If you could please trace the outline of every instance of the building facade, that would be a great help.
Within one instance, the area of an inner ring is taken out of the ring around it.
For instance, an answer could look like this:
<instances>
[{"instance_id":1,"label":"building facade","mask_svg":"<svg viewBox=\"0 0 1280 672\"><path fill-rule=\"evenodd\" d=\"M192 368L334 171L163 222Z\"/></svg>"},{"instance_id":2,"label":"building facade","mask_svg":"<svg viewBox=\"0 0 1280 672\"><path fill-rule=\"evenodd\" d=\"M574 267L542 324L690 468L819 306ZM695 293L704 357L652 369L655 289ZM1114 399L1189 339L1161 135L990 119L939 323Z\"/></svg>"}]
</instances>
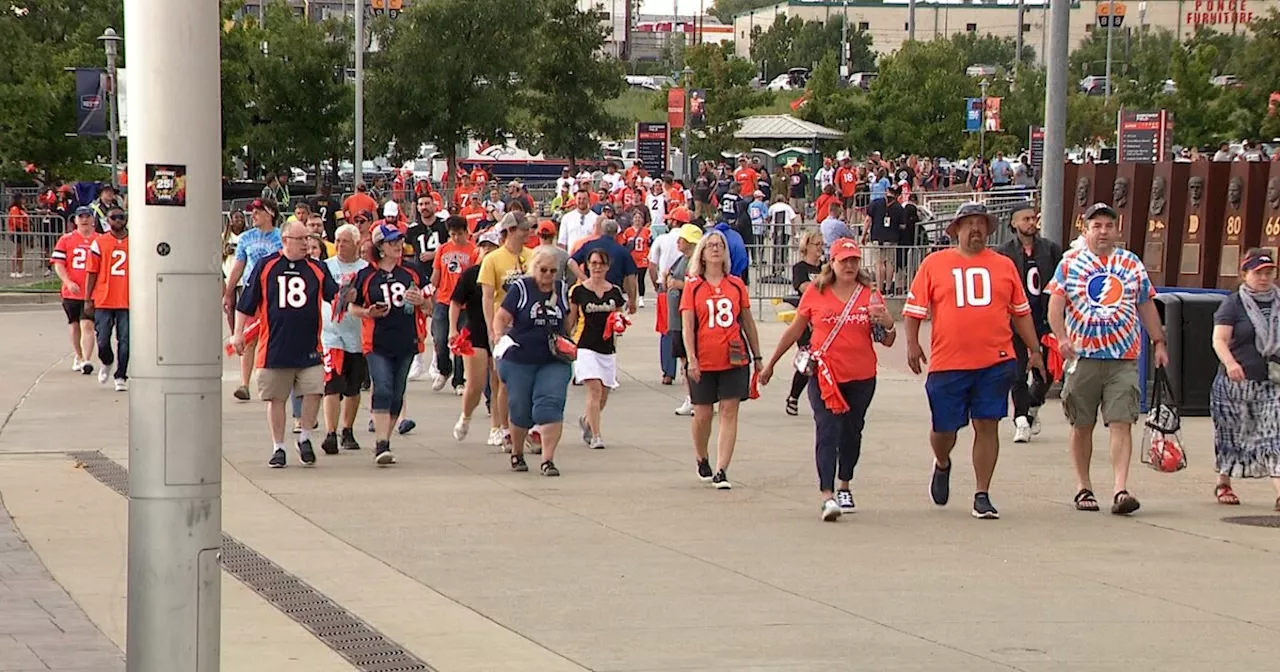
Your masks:
<instances>
[{"instance_id":1,"label":"building facade","mask_svg":"<svg viewBox=\"0 0 1280 672\"><path fill-rule=\"evenodd\" d=\"M736 15L733 25L736 54L749 59L752 37L755 29L768 30L778 18L799 17L804 20L825 21L845 14L850 24L866 31L873 37L873 49L880 54L896 51L908 38L909 0L785 0L774 5ZM966 32L1016 38L1019 25L1019 4L1022 8L1021 28L1024 44L1032 48L1038 59L1043 57L1048 37L1048 0L916 0L915 38L925 40ZM1280 0L1128 0L1115 2L1117 16L1123 13L1124 21L1120 29L1164 28L1184 39L1202 25L1223 32L1243 31L1252 18L1266 15L1271 9L1280 9ZM1108 7L1111 0L1073 0L1070 20L1071 48L1088 38L1095 28L1099 6Z\"/></svg>"}]
</instances>

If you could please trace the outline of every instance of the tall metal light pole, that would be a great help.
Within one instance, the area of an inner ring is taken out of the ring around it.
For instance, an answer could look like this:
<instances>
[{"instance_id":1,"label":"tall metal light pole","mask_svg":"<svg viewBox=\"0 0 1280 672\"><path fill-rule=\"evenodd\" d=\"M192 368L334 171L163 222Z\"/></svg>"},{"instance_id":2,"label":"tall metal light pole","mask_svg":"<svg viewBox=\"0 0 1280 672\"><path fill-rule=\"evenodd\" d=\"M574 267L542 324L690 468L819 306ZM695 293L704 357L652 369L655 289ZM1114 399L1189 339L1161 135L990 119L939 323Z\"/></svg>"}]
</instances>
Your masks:
<instances>
[{"instance_id":1,"label":"tall metal light pole","mask_svg":"<svg viewBox=\"0 0 1280 672\"><path fill-rule=\"evenodd\" d=\"M221 229L220 38L219 4L206 0L124 0L124 14L128 53L134 74L127 103L136 122L131 129L128 160L137 184L130 206L131 388L129 395L129 471L127 633L127 672L216 672L220 665L222 390L220 233ZM154 190L140 186L153 181Z\"/></svg>"},{"instance_id":2,"label":"tall metal light pole","mask_svg":"<svg viewBox=\"0 0 1280 672\"><path fill-rule=\"evenodd\" d=\"M1051 240L1062 240L1064 212L1064 169L1066 133L1070 15L1070 0L1051 0L1051 26L1050 41L1045 53L1047 66L1043 176L1040 184L1042 197L1042 230L1045 237Z\"/></svg>"},{"instance_id":3,"label":"tall metal light pole","mask_svg":"<svg viewBox=\"0 0 1280 672\"><path fill-rule=\"evenodd\" d=\"M987 118L987 93L990 82L984 77L979 83L981 92L982 108L980 119L980 160L985 162L985 130Z\"/></svg>"},{"instance_id":4,"label":"tall metal light pole","mask_svg":"<svg viewBox=\"0 0 1280 672\"><path fill-rule=\"evenodd\" d=\"M119 45L123 40L113 28L108 27L97 39L102 42L105 50L107 63L108 91L107 109L109 126L108 131L111 156L111 183L114 189L118 191L120 186L118 174L119 156L119 140L118 103L117 61Z\"/></svg>"},{"instance_id":5,"label":"tall metal light pole","mask_svg":"<svg viewBox=\"0 0 1280 672\"><path fill-rule=\"evenodd\" d=\"M849 66L849 60L850 52L848 40L848 22L849 18L848 9L848 0L844 0L842 18L840 76L842 81L846 81L850 75Z\"/></svg>"},{"instance_id":6,"label":"tall metal light pole","mask_svg":"<svg viewBox=\"0 0 1280 672\"><path fill-rule=\"evenodd\" d=\"M1015 52L1015 60L1014 69L1015 75L1021 67L1024 43L1023 28L1025 17L1025 0L1018 0L1016 19L1017 25L1016 29Z\"/></svg>"},{"instance_id":7,"label":"tall metal light pole","mask_svg":"<svg viewBox=\"0 0 1280 672\"><path fill-rule=\"evenodd\" d=\"M682 84L684 91L682 141L683 170L682 174L685 181L692 188L689 182L692 176L692 162L689 154L691 97L692 91L690 87L694 73L693 69L686 65L682 71Z\"/></svg>"},{"instance_id":8,"label":"tall metal light pole","mask_svg":"<svg viewBox=\"0 0 1280 672\"><path fill-rule=\"evenodd\" d=\"M1115 5L1114 0L1108 0L1107 34L1106 55L1104 90L1104 103L1108 103L1112 90L1111 76L1112 70L1112 56L1113 28L1115 21Z\"/></svg>"},{"instance_id":9,"label":"tall metal light pole","mask_svg":"<svg viewBox=\"0 0 1280 672\"><path fill-rule=\"evenodd\" d=\"M362 174L364 133L363 129L364 117L363 99L364 91L364 22L365 0L355 0L354 4L355 14L355 37L354 41L355 77L354 148L355 153L353 169L354 173L354 183L359 184L362 180Z\"/></svg>"},{"instance_id":10,"label":"tall metal light pole","mask_svg":"<svg viewBox=\"0 0 1280 672\"><path fill-rule=\"evenodd\" d=\"M916 17L916 0L909 0L908 7L908 41L915 41Z\"/></svg>"}]
</instances>

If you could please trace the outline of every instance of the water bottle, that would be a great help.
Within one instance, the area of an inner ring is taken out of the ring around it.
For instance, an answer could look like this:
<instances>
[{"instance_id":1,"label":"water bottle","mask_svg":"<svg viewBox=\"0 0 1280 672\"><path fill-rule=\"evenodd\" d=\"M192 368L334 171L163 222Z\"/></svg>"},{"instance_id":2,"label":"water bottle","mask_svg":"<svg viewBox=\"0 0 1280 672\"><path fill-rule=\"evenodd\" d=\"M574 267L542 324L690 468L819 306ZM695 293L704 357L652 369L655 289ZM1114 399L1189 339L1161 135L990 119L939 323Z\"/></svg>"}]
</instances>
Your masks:
<instances>
[{"instance_id":1,"label":"water bottle","mask_svg":"<svg viewBox=\"0 0 1280 672\"><path fill-rule=\"evenodd\" d=\"M415 311L415 307L410 303L406 300L404 303L403 310L406 314L412 315ZM409 290L414 290L418 289L416 283L412 283Z\"/></svg>"}]
</instances>

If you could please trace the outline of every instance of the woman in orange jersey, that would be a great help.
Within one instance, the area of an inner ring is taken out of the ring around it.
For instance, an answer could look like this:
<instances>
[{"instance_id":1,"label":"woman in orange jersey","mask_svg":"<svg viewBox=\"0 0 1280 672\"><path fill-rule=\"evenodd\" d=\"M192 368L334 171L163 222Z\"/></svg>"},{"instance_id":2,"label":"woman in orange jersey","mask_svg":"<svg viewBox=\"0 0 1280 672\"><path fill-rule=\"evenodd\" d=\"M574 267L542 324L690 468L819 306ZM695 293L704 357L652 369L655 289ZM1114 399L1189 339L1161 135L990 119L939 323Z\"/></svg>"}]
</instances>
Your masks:
<instances>
[{"instance_id":1,"label":"woman in orange jersey","mask_svg":"<svg viewBox=\"0 0 1280 672\"><path fill-rule=\"evenodd\" d=\"M10 278L20 278L24 276L23 263L23 250L26 242L29 229L29 219L24 207L24 197L20 194L14 194L8 213L7 227L14 242L15 250Z\"/></svg>"},{"instance_id":2,"label":"woman in orange jersey","mask_svg":"<svg viewBox=\"0 0 1280 672\"><path fill-rule=\"evenodd\" d=\"M694 414L692 429L698 476L718 489L732 488L726 474L736 443L739 402L748 398L750 389L750 365L761 361L757 329L750 310L748 289L740 279L730 274L728 244L722 233L712 230L702 237L693 254L680 304L682 335L687 355L686 375ZM711 468L708 452L712 416L718 402L720 419L716 469Z\"/></svg>"}]
</instances>

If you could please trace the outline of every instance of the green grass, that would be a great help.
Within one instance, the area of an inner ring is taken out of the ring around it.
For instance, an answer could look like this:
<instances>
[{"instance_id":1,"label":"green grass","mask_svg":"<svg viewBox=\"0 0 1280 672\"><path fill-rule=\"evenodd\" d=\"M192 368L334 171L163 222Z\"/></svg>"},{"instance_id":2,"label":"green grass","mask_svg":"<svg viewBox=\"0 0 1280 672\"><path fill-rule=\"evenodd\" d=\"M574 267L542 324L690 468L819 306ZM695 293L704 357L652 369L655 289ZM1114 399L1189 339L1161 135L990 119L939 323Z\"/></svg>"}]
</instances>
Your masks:
<instances>
[{"instance_id":1,"label":"green grass","mask_svg":"<svg viewBox=\"0 0 1280 672\"><path fill-rule=\"evenodd\" d=\"M653 109L654 102L660 94L653 92L634 90L627 90L620 97L605 103L609 111L633 122L662 122L666 120L665 106L660 109ZM746 116L770 114L792 114L789 104L803 94L798 91L775 92L774 101L769 105L748 110Z\"/></svg>"},{"instance_id":2,"label":"green grass","mask_svg":"<svg viewBox=\"0 0 1280 672\"><path fill-rule=\"evenodd\" d=\"M1 288L4 292L32 292L36 293L45 292L53 292L60 291L61 283L56 277L49 279L45 279L30 283Z\"/></svg>"}]
</instances>

